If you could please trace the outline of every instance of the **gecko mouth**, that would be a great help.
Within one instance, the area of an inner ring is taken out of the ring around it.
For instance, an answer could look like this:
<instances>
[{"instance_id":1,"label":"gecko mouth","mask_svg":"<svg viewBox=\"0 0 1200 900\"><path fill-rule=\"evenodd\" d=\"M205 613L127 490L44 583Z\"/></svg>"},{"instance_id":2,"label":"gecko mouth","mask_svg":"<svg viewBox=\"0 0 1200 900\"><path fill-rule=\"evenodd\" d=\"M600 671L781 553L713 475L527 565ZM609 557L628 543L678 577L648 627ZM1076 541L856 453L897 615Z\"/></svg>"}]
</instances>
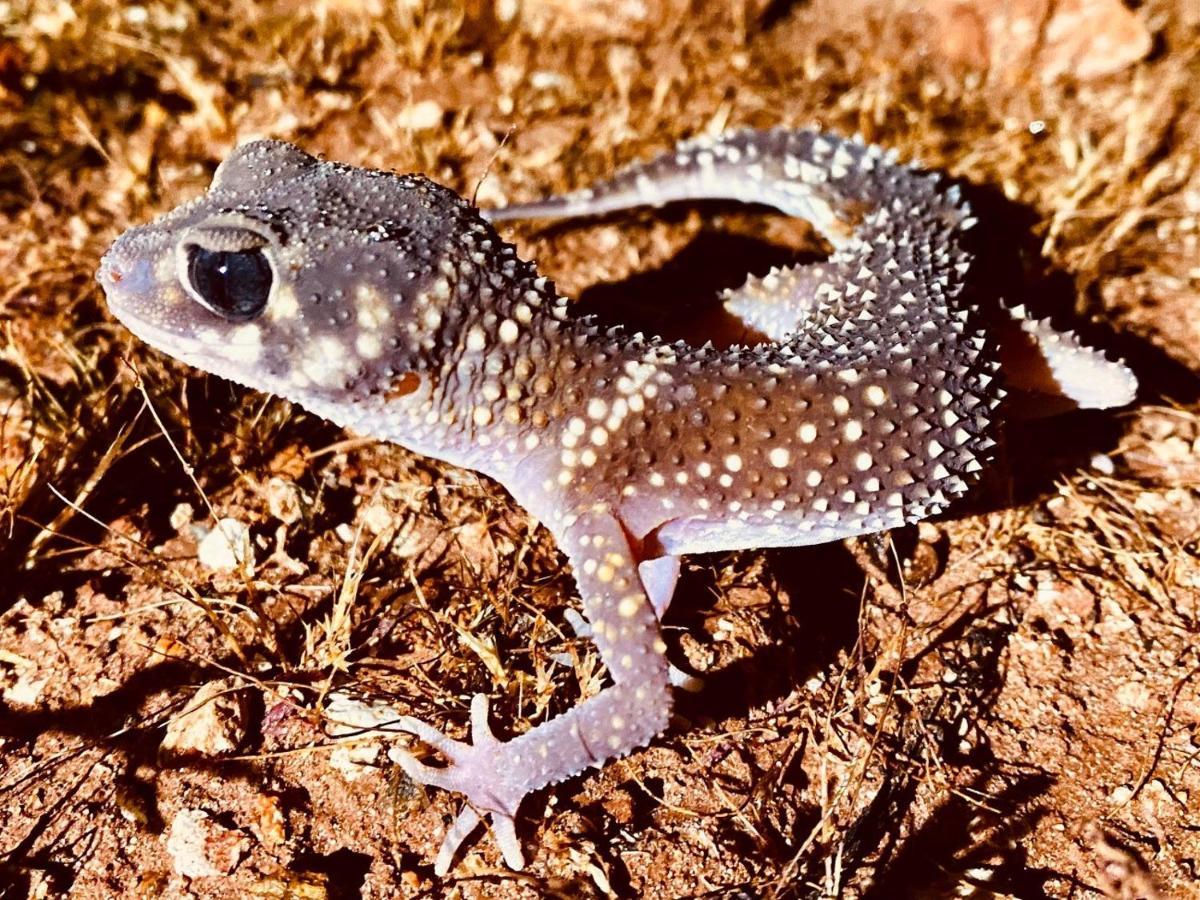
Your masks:
<instances>
[{"instance_id":1,"label":"gecko mouth","mask_svg":"<svg viewBox=\"0 0 1200 900\"><path fill-rule=\"evenodd\" d=\"M204 312L212 321L211 325L200 322L194 306L182 307L150 301L140 295L123 289L130 276L119 268L111 267L98 273L98 278L105 289L107 303L112 314L132 333L143 342L178 357L188 364L208 369L224 358L232 363L239 355L259 352L258 342L238 341L229 329L218 327L225 323L214 314Z\"/></svg>"}]
</instances>

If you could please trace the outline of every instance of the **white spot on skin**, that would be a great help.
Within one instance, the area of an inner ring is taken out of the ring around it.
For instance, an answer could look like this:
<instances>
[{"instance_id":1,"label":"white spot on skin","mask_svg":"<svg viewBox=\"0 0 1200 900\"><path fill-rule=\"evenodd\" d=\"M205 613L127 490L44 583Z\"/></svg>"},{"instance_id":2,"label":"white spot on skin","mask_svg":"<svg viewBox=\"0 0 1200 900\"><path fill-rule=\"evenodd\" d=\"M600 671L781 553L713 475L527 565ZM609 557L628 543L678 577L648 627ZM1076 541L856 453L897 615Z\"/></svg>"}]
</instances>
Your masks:
<instances>
[{"instance_id":1,"label":"white spot on skin","mask_svg":"<svg viewBox=\"0 0 1200 900\"><path fill-rule=\"evenodd\" d=\"M252 344L257 346L261 344L261 329L259 325L252 323L245 323L234 328L230 334L230 339L234 344L243 345L247 345Z\"/></svg>"},{"instance_id":2,"label":"white spot on skin","mask_svg":"<svg viewBox=\"0 0 1200 900\"><path fill-rule=\"evenodd\" d=\"M607 415L608 409L607 403L603 400L599 398L592 398L587 405L586 411L588 416L594 420L598 420L602 419Z\"/></svg>"},{"instance_id":3,"label":"white spot on skin","mask_svg":"<svg viewBox=\"0 0 1200 900\"><path fill-rule=\"evenodd\" d=\"M519 328L516 322L511 319L506 319L501 322L498 331L498 335L501 341L506 344L512 344L519 338Z\"/></svg>"},{"instance_id":4,"label":"white spot on skin","mask_svg":"<svg viewBox=\"0 0 1200 900\"><path fill-rule=\"evenodd\" d=\"M864 399L869 405L876 406L881 406L886 402L887 398L886 391L881 387L877 385L871 385L864 390Z\"/></svg>"},{"instance_id":5,"label":"white spot on skin","mask_svg":"<svg viewBox=\"0 0 1200 900\"><path fill-rule=\"evenodd\" d=\"M382 355L383 347L380 337L376 334L372 332L363 332L358 335L355 340L355 344L356 352L362 357L366 359L376 359Z\"/></svg>"},{"instance_id":6,"label":"white spot on skin","mask_svg":"<svg viewBox=\"0 0 1200 900\"><path fill-rule=\"evenodd\" d=\"M775 447L769 452L768 457L770 464L777 468L783 468L789 465L791 458L790 452L785 447Z\"/></svg>"},{"instance_id":7,"label":"white spot on skin","mask_svg":"<svg viewBox=\"0 0 1200 900\"><path fill-rule=\"evenodd\" d=\"M873 460L870 454L865 452L861 452L855 456L854 463L856 468L860 471L867 471L873 466Z\"/></svg>"},{"instance_id":8,"label":"white spot on skin","mask_svg":"<svg viewBox=\"0 0 1200 900\"><path fill-rule=\"evenodd\" d=\"M374 330L380 329L391 317L391 311L386 300L373 288L364 285L358 288L355 295L356 307L356 321L363 328Z\"/></svg>"},{"instance_id":9,"label":"white spot on skin","mask_svg":"<svg viewBox=\"0 0 1200 900\"><path fill-rule=\"evenodd\" d=\"M299 304L294 291L290 286L280 285L272 298L267 311L268 317L275 321L291 319L297 317L299 310Z\"/></svg>"},{"instance_id":10,"label":"white spot on skin","mask_svg":"<svg viewBox=\"0 0 1200 900\"><path fill-rule=\"evenodd\" d=\"M358 362L348 354L346 345L341 338L327 335L319 338L303 350L303 355L300 370L315 384L325 387L339 387L353 368L357 368Z\"/></svg>"},{"instance_id":11,"label":"white spot on skin","mask_svg":"<svg viewBox=\"0 0 1200 900\"><path fill-rule=\"evenodd\" d=\"M858 420L851 420L846 423L843 431L845 438L850 441L857 441L863 436L863 428L861 424Z\"/></svg>"},{"instance_id":12,"label":"white spot on skin","mask_svg":"<svg viewBox=\"0 0 1200 900\"><path fill-rule=\"evenodd\" d=\"M822 482L822 474L816 470L811 470L806 477L806 483L811 487L816 487Z\"/></svg>"},{"instance_id":13,"label":"white spot on skin","mask_svg":"<svg viewBox=\"0 0 1200 900\"><path fill-rule=\"evenodd\" d=\"M224 344L226 354L240 361L253 362L260 358L262 349L261 340L261 328L255 323L246 323L235 328L230 332L228 341L218 335L213 337L212 342Z\"/></svg>"},{"instance_id":14,"label":"white spot on skin","mask_svg":"<svg viewBox=\"0 0 1200 900\"><path fill-rule=\"evenodd\" d=\"M839 395L832 400L832 407L835 413L839 415L845 415L849 412L850 406L846 397Z\"/></svg>"},{"instance_id":15,"label":"white spot on skin","mask_svg":"<svg viewBox=\"0 0 1200 900\"><path fill-rule=\"evenodd\" d=\"M816 439L818 433L816 426L811 423L804 423L799 427L798 436L802 442L808 444L813 443Z\"/></svg>"},{"instance_id":16,"label":"white spot on skin","mask_svg":"<svg viewBox=\"0 0 1200 900\"><path fill-rule=\"evenodd\" d=\"M724 465L727 470L735 473L741 471L743 464L741 457L737 454L728 454L724 460Z\"/></svg>"},{"instance_id":17,"label":"white spot on skin","mask_svg":"<svg viewBox=\"0 0 1200 900\"><path fill-rule=\"evenodd\" d=\"M480 326L476 325L471 327L467 334L466 343L467 349L471 351L482 351L485 347L487 343L486 334Z\"/></svg>"}]
</instances>

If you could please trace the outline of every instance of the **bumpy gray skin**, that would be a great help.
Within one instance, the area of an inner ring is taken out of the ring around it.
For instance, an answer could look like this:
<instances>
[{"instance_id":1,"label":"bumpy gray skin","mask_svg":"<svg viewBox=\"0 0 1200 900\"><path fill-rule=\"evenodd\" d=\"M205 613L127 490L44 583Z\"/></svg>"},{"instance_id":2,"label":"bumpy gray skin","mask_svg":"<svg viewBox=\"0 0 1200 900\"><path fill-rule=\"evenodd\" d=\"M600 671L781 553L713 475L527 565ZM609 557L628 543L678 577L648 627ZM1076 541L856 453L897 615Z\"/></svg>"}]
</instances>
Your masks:
<instances>
[{"instance_id":1,"label":"bumpy gray skin","mask_svg":"<svg viewBox=\"0 0 1200 900\"><path fill-rule=\"evenodd\" d=\"M490 213L492 217L592 214L639 204L705 196L760 202L812 219L836 245L829 261L752 280L728 298L730 309L779 342L724 350L673 344L570 317L566 302L461 197L427 180L321 162L286 144L263 141L242 146L219 168L208 194L122 236L105 256L99 274L113 313L148 343L206 371L281 396L346 427L496 478L551 531L572 566L590 628L614 684L574 709L505 743L492 737L484 697L473 701L471 743L458 742L413 719L399 724L440 751L449 764L435 769L405 755L402 766L416 781L464 793L469 801L441 847L436 869L446 872L461 842L487 813L508 865L524 865L513 819L525 795L644 745L667 727L672 695L658 620L671 600L682 554L737 548L812 544L887 529L937 513L972 483L994 447L997 355L987 328L990 314L963 299L971 261L959 242L970 215L954 191L866 146L810 131L741 132L693 143L585 193ZM270 262L270 291L263 311L236 320L212 306L190 282L187 261L196 248L258 252ZM1125 369L1035 323L1029 330L1066 371L1087 372L1088 405L1127 403L1136 384Z\"/></svg>"}]
</instances>

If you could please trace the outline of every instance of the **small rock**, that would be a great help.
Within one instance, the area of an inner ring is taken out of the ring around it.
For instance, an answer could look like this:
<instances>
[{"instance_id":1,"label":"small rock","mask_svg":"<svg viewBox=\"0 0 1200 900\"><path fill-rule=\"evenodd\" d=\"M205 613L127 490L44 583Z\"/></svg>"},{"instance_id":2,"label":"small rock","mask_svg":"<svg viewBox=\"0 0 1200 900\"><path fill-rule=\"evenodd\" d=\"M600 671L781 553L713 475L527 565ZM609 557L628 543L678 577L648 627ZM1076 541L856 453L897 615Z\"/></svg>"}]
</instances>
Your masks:
<instances>
[{"instance_id":1,"label":"small rock","mask_svg":"<svg viewBox=\"0 0 1200 900\"><path fill-rule=\"evenodd\" d=\"M1149 707L1153 699L1153 694L1144 683L1136 681L1129 681L1119 686L1115 693L1115 699L1124 707L1133 710L1143 711Z\"/></svg>"},{"instance_id":2,"label":"small rock","mask_svg":"<svg viewBox=\"0 0 1200 900\"><path fill-rule=\"evenodd\" d=\"M286 842L285 818L281 809L279 798L272 794L260 794L256 800L258 834L263 843L270 846L279 846Z\"/></svg>"},{"instance_id":3,"label":"small rock","mask_svg":"<svg viewBox=\"0 0 1200 900\"><path fill-rule=\"evenodd\" d=\"M184 756L221 757L235 752L245 738L247 713L243 690L238 689L237 682L231 678L207 683L199 689L184 711L170 722L159 750L164 757Z\"/></svg>"},{"instance_id":4,"label":"small rock","mask_svg":"<svg viewBox=\"0 0 1200 900\"><path fill-rule=\"evenodd\" d=\"M395 123L397 128L416 130L429 130L440 126L443 118L443 109L435 100L427 99L408 106L397 115Z\"/></svg>"},{"instance_id":5,"label":"small rock","mask_svg":"<svg viewBox=\"0 0 1200 900\"><path fill-rule=\"evenodd\" d=\"M332 737L345 739L330 753L329 762L347 781L354 781L375 767L381 746L378 737L396 737L397 732L384 730L379 727L394 722L401 716L396 710L383 703L365 703L341 693L330 694L325 711L328 734Z\"/></svg>"},{"instance_id":6,"label":"small rock","mask_svg":"<svg viewBox=\"0 0 1200 900\"><path fill-rule=\"evenodd\" d=\"M1066 74L1081 80L1116 74L1146 56L1152 48L1153 37L1139 16L1118 0L936 0L923 7L938 20L937 36L945 55L976 68L990 69L1004 77L1033 68L1047 81Z\"/></svg>"},{"instance_id":7,"label":"small rock","mask_svg":"<svg viewBox=\"0 0 1200 900\"><path fill-rule=\"evenodd\" d=\"M372 504L363 510L362 516L363 526L373 535L378 535L393 528L395 523L395 519L388 507L382 504Z\"/></svg>"},{"instance_id":8,"label":"small rock","mask_svg":"<svg viewBox=\"0 0 1200 900\"><path fill-rule=\"evenodd\" d=\"M172 511L169 518L169 523L174 530L178 532L183 530L186 526L192 522L194 517L194 507L189 503L178 503Z\"/></svg>"},{"instance_id":9,"label":"small rock","mask_svg":"<svg viewBox=\"0 0 1200 900\"><path fill-rule=\"evenodd\" d=\"M250 845L249 838L237 831L226 828L211 819L207 812L199 809L182 809L173 818L165 846L172 859L175 872L189 878L227 875L233 871Z\"/></svg>"},{"instance_id":10,"label":"small rock","mask_svg":"<svg viewBox=\"0 0 1200 900\"><path fill-rule=\"evenodd\" d=\"M1133 793L1131 788L1126 785L1120 785L1111 792L1108 799L1112 805L1119 806L1124 804L1129 801Z\"/></svg>"},{"instance_id":11,"label":"small rock","mask_svg":"<svg viewBox=\"0 0 1200 900\"><path fill-rule=\"evenodd\" d=\"M3 694L3 700L8 704L18 707L33 707L37 705L42 691L48 682L48 677L38 679L30 677L28 673L23 673L14 684L4 689Z\"/></svg>"},{"instance_id":12,"label":"small rock","mask_svg":"<svg viewBox=\"0 0 1200 900\"><path fill-rule=\"evenodd\" d=\"M330 876L320 872L296 871L280 866L255 883L251 891L254 896L263 900L327 900L330 896Z\"/></svg>"},{"instance_id":13,"label":"small rock","mask_svg":"<svg viewBox=\"0 0 1200 900\"><path fill-rule=\"evenodd\" d=\"M265 487L267 503L271 515L282 523L289 525L293 524L301 518L302 512L301 495L298 487L292 482L277 475L268 480Z\"/></svg>"},{"instance_id":14,"label":"small rock","mask_svg":"<svg viewBox=\"0 0 1200 900\"><path fill-rule=\"evenodd\" d=\"M254 555L250 540L250 530L248 526L233 518L223 518L217 522L216 527L206 535L200 543L198 550L199 561L207 568L214 571L230 572L238 570L244 563L248 574L254 570Z\"/></svg>"}]
</instances>

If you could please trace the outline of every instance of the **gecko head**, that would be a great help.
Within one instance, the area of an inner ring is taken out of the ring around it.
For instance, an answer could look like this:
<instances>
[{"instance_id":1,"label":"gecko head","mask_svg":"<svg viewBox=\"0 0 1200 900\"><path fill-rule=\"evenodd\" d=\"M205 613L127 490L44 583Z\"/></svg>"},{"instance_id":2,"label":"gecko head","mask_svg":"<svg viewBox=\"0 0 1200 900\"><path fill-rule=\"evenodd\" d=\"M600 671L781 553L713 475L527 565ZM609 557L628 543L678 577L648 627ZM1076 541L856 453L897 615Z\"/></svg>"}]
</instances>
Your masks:
<instances>
[{"instance_id":1,"label":"gecko head","mask_svg":"<svg viewBox=\"0 0 1200 900\"><path fill-rule=\"evenodd\" d=\"M120 236L104 256L98 275L113 313L137 335L160 350L207 371L324 411L380 399L418 401L426 374L436 362L442 345L453 341L454 305L468 289L472 270L462 237L490 230L456 194L419 176L404 176L321 161L286 143L258 140L240 147L218 168L207 194Z\"/></svg>"}]
</instances>

